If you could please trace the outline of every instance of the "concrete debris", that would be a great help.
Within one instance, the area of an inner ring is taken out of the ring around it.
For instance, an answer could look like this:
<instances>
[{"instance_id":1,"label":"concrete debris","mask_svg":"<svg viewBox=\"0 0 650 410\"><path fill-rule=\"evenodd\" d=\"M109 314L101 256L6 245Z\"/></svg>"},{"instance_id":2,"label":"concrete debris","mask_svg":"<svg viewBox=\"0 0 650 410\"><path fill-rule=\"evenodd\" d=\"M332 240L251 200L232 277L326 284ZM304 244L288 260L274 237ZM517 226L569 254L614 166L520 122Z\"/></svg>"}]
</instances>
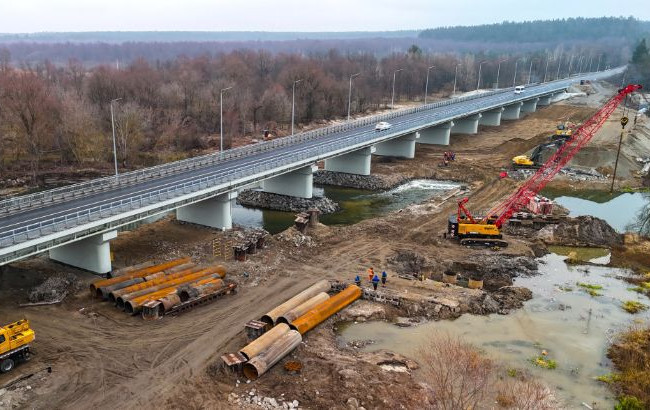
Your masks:
<instances>
[{"instance_id":1,"label":"concrete debris","mask_svg":"<svg viewBox=\"0 0 650 410\"><path fill-rule=\"evenodd\" d=\"M299 213L307 211L313 208L320 210L324 214L329 214L337 211L341 208L337 203L326 197L316 197L309 199L282 195L254 190L246 190L239 193L237 199L237 203L245 206L282 211Z\"/></svg>"},{"instance_id":2,"label":"concrete debris","mask_svg":"<svg viewBox=\"0 0 650 410\"><path fill-rule=\"evenodd\" d=\"M548 244L561 244L567 246L579 246L610 247L623 244L623 237L615 231L606 221L592 216L579 216L579 217L562 220L556 225L550 225L540 230L537 235L539 239Z\"/></svg>"},{"instance_id":3,"label":"concrete debris","mask_svg":"<svg viewBox=\"0 0 650 410\"><path fill-rule=\"evenodd\" d=\"M80 280L73 273L62 273L49 277L43 282L30 290L28 298L31 303L48 302L56 302L62 300L67 294L79 291L83 286Z\"/></svg>"}]
</instances>

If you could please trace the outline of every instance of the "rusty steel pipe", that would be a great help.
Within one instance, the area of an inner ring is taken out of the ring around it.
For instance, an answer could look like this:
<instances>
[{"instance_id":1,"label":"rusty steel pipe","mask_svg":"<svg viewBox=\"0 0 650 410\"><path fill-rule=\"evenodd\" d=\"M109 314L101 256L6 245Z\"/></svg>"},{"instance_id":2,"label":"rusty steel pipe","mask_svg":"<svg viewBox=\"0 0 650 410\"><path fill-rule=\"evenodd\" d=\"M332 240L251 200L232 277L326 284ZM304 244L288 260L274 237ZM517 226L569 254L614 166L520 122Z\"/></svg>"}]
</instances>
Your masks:
<instances>
[{"instance_id":1,"label":"rusty steel pipe","mask_svg":"<svg viewBox=\"0 0 650 410\"><path fill-rule=\"evenodd\" d=\"M164 288L157 291L151 292L124 302L124 308L127 313L132 314L137 314L142 308L143 304L149 301L158 299L177 292L179 284L170 286L168 285ZM208 276L203 275L203 277L188 279L183 277L184 283L194 282L202 280L215 279L220 279L220 274L214 273ZM164 284L159 286L165 286Z\"/></svg>"},{"instance_id":2,"label":"rusty steel pipe","mask_svg":"<svg viewBox=\"0 0 650 410\"><path fill-rule=\"evenodd\" d=\"M318 305L303 315L293 321L290 325L291 329L297 330L300 334L304 334L328 318L344 308L362 296L361 289L355 285L349 285L347 288Z\"/></svg>"},{"instance_id":3,"label":"rusty steel pipe","mask_svg":"<svg viewBox=\"0 0 650 410\"><path fill-rule=\"evenodd\" d=\"M279 337L263 351L244 364L243 371L245 376L250 380L255 380L262 375L283 358L297 347L302 342L302 336L297 330L290 330Z\"/></svg>"},{"instance_id":4,"label":"rusty steel pipe","mask_svg":"<svg viewBox=\"0 0 650 410\"><path fill-rule=\"evenodd\" d=\"M331 287L330 283L326 280L321 280L278 306L263 316L260 320L270 325L274 325L279 317L303 303L319 293L329 291Z\"/></svg>"},{"instance_id":5,"label":"rusty steel pipe","mask_svg":"<svg viewBox=\"0 0 650 410\"><path fill-rule=\"evenodd\" d=\"M101 294L103 299L107 299L111 292L115 291L135 285L139 284L144 282L144 278L136 277L137 278L132 278L122 282L116 283L112 285L104 287L98 289L98 295Z\"/></svg>"},{"instance_id":6,"label":"rusty steel pipe","mask_svg":"<svg viewBox=\"0 0 650 410\"><path fill-rule=\"evenodd\" d=\"M117 297L116 302L118 308L125 308L126 302L162 290L169 287L175 286L194 281L199 280L209 275L213 275L209 277L220 278L225 276L225 269L220 265L209 267L198 271L183 275L177 278L168 280L154 286L125 294Z\"/></svg>"},{"instance_id":7,"label":"rusty steel pipe","mask_svg":"<svg viewBox=\"0 0 650 410\"><path fill-rule=\"evenodd\" d=\"M321 303L329 299L329 295L325 292L321 292L310 299L279 317L277 321L279 323L283 323L288 324L292 322L299 317L303 315Z\"/></svg>"},{"instance_id":8,"label":"rusty steel pipe","mask_svg":"<svg viewBox=\"0 0 650 410\"><path fill-rule=\"evenodd\" d=\"M218 290L225 286L223 280L219 279L213 279L208 282L204 283L197 283L189 285L184 285L181 287L179 287L178 293L181 302L185 302L191 299L213 293Z\"/></svg>"},{"instance_id":9,"label":"rusty steel pipe","mask_svg":"<svg viewBox=\"0 0 650 410\"><path fill-rule=\"evenodd\" d=\"M290 331L289 325L283 323L275 326L244 347L239 351L248 361L267 349L273 343L280 337Z\"/></svg>"},{"instance_id":10,"label":"rusty steel pipe","mask_svg":"<svg viewBox=\"0 0 650 410\"><path fill-rule=\"evenodd\" d=\"M110 286L114 284L138 277L144 277L173 267L179 265L190 262L190 257L183 257L185 258L180 258L161 264L134 271L118 277L96 281L90 285L90 290L93 295L99 297L103 297L101 290L102 287Z\"/></svg>"},{"instance_id":11,"label":"rusty steel pipe","mask_svg":"<svg viewBox=\"0 0 650 410\"><path fill-rule=\"evenodd\" d=\"M159 275L160 272L146 277L151 279L144 282L129 286L124 288L111 291L108 296L109 300L115 303L118 297L134 292L152 287L174 279L176 279L200 270L201 269L196 267L183 270L167 275L162 275L156 278L151 278L155 275Z\"/></svg>"},{"instance_id":12,"label":"rusty steel pipe","mask_svg":"<svg viewBox=\"0 0 650 410\"><path fill-rule=\"evenodd\" d=\"M177 293L173 293L169 295L160 299L162 312L163 314L168 311L168 310L181 303L181 301L180 297Z\"/></svg>"},{"instance_id":13,"label":"rusty steel pipe","mask_svg":"<svg viewBox=\"0 0 650 410\"><path fill-rule=\"evenodd\" d=\"M117 277L149 267L154 266L154 261L147 261L142 263L122 268L110 272L108 279Z\"/></svg>"}]
</instances>

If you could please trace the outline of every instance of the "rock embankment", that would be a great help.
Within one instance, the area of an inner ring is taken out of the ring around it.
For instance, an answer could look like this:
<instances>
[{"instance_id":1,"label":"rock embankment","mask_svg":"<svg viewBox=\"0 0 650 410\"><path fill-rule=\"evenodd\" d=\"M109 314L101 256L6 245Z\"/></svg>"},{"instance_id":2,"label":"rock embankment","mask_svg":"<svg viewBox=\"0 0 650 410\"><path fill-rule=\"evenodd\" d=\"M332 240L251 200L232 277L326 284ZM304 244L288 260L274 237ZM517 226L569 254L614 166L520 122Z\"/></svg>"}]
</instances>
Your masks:
<instances>
[{"instance_id":1,"label":"rock embankment","mask_svg":"<svg viewBox=\"0 0 650 410\"><path fill-rule=\"evenodd\" d=\"M553 244L569 246L606 247L611 247L623 244L623 239L621 235L614 230L606 221L592 216L580 216L575 218L566 219L555 225L546 226L538 232L538 238L547 244Z\"/></svg>"},{"instance_id":2,"label":"rock embankment","mask_svg":"<svg viewBox=\"0 0 650 410\"><path fill-rule=\"evenodd\" d=\"M294 197L259 191L249 190L238 193L237 203L246 206L258 208L282 211L291 212L304 212L310 209L318 209L324 214L334 213L340 209L339 205L330 199L325 197L315 197L310 199Z\"/></svg>"},{"instance_id":3,"label":"rock embankment","mask_svg":"<svg viewBox=\"0 0 650 410\"><path fill-rule=\"evenodd\" d=\"M313 176L313 183L320 185L329 185L377 191L390 189L407 182L409 178L402 176L394 178L389 178L379 175L358 175L322 170L318 170Z\"/></svg>"}]
</instances>

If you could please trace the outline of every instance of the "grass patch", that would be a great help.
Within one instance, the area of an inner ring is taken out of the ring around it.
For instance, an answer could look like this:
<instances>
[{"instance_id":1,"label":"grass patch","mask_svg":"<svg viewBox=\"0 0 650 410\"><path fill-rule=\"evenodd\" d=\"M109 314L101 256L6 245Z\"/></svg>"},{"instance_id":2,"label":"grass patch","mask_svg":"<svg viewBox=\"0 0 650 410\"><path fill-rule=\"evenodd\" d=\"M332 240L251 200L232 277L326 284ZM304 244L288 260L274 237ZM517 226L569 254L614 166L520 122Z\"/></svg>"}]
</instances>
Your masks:
<instances>
[{"instance_id":1,"label":"grass patch","mask_svg":"<svg viewBox=\"0 0 650 410\"><path fill-rule=\"evenodd\" d=\"M576 285L586 291L589 295L593 297L602 296L602 293L598 292L598 290L602 290L603 286L599 285L580 282L577 282Z\"/></svg>"},{"instance_id":2,"label":"grass patch","mask_svg":"<svg viewBox=\"0 0 650 410\"><path fill-rule=\"evenodd\" d=\"M607 355L612 361L616 371L611 377L606 378L612 388L619 396L619 402L614 408L621 410L633 410L646 408L646 404L650 404L650 327L633 327L618 335L616 341L609 347Z\"/></svg>"},{"instance_id":3,"label":"grass patch","mask_svg":"<svg viewBox=\"0 0 650 410\"><path fill-rule=\"evenodd\" d=\"M627 288L627 290L642 294L647 290L640 286L635 286L637 287L633 287Z\"/></svg>"},{"instance_id":4,"label":"grass patch","mask_svg":"<svg viewBox=\"0 0 650 410\"><path fill-rule=\"evenodd\" d=\"M536 356L530 359L531 363L538 367L544 368L547 369L556 369L557 365L556 361L552 360L553 359L548 359L542 356Z\"/></svg>"},{"instance_id":5,"label":"grass patch","mask_svg":"<svg viewBox=\"0 0 650 410\"><path fill-rule=\"evenodd\" d=\"M635 314L648 309L648 306L640 302L636 301L629 300L622 303L622 308L628 312L628 313Z\"/></svg>"},{"instance_id":6,"label":"grass patch","mask_svg":"<svg viewBox=\"0 0 650 410\"><path fill-rule=\"evenodd\" d=\"M517 369L513 368L508 368L507 371L508 376L513 378L517 376L518 374L518 373Z\"/></svg>"},{"instance_id":7,"label":"grass patch","mask_svg":"<svg viewBox=\"0 0 650 410\"><path fill-rule=\"evenodd\" d=\"M645 410L645 404L637 398L632 396L624 396L619 399L617 404L615 405L614 410Z\"/></svg>"},{"instance_id":8,"label":"grass patch","mask_svg":"<svg viewBox=\"0 0 650 410\"><path fill-rule=\"evenodd\" d=\"M596 381L597 380L604 383L609 384L615 383L618 379L618 375L610 373L610 374L601 375L596 377Z\"/></svg>"}]
</instances>

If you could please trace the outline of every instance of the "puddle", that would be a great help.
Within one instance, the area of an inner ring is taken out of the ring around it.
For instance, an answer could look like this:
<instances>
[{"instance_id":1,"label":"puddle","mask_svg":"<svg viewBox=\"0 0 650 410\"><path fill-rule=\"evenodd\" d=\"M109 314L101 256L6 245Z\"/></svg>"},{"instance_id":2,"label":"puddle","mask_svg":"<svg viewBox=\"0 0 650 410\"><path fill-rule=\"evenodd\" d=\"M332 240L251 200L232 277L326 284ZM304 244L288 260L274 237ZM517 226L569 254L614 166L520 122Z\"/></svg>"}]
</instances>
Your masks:
<instances>
[{"instance_id":1,"label":"puddle","mask_svg":"<svg viewBox=\"0 0 650 410\"><path fill-rule=\"evenodd\" d=\"M369 351L388 349L417 359L417 352L436 331L458 336L486 351L491 356L517 368L525 368L556 390L558 397L569 408L582 408L581 402L594 403L601 409L613 408L614 395L601 383L593 378L610 372L606 351L612 337L619 331L626 328L636 320L649 320L649 313L630 315L620 307L622 300L635 300L650 305L649 299L627 289L630 285L614 276L629 274L627 270L597 266L567 266L563 261L564 255L550 254L540 258L540 276L515 279L515 285L533 289L533 299L527 302L523 308L508 315L475 316L466 314L454 321L429 322L415 327L402 328L386 322L369 322L341 326L339 336L342 343L371 339L375 343L364 346L361 350ZM531 358L540 354L542 349L548 350L549 358L557 361L557 369L552 370L539 368L530 363ZM574 251L591 261L608 257L592 250L571 249L555 249L559 253ZM602 296L592 297L579 283L602 286Z\"/></svg>"},{"instance_id":2,"label":"puddle","mask_svg":"<svg viewBox=\"0 0 650 410\"><path fill-rule=\"evenodd\" d=\"M611 255L610 250L603 248L587 248L563 246L548 246L549 251L555 254L563 256L567 256L572 252L574 252L578 260L602 265L606 265L610 263Z\"/></svg>"},{"instance_id":3,"label":"puddle","mask_svg":"<svg viewBox=\"0 0 650 410\"><path fill-rule=\"evenodd\" d=\"M327 225L350 225L371 218L383 215L429 199L459 187L459 184L449 182L421 179L423 180L414 180L387 191L377 192L350 188L328 186L314 187L314 196L325 196L339 203L342 211L327 215L322 215L318 220ZM250 227L262 227L271 233L278 233L293 225L296 214L289 212L273 211L250 208L239 205L233 205L233 222L238 225Z\"/></svg>"}]
</instances>

